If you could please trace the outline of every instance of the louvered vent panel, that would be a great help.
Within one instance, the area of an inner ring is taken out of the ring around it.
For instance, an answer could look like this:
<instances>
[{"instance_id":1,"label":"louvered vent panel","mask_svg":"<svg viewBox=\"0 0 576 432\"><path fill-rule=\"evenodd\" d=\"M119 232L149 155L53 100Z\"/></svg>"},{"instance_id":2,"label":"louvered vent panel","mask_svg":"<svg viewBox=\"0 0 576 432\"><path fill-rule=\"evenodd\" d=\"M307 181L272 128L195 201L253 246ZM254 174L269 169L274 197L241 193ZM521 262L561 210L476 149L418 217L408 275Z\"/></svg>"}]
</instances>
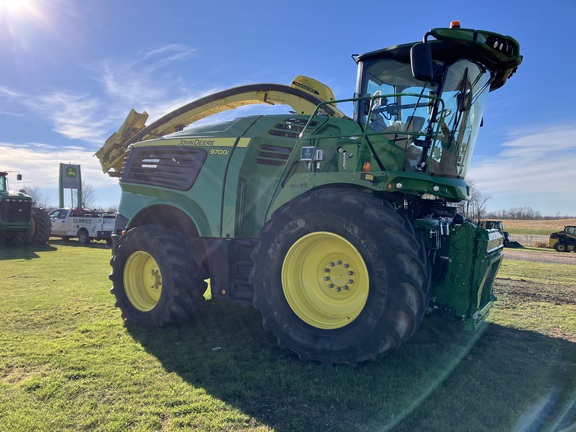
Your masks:
<instances>
[{"instance_id":1,"label":"louvered vent panel","mask_svg":"<svg viewBox=\"0 0 576 432\"><path fill-rule=\"evenodd\" d=\"M306 126L307 120L303 119L295 118L289 118L283 122L275 125L273 128L268 131L269 135L284 137L289 138L298 139ZM309 128L313 128L318 124L314 121L309 124Z\"/></svg>"},{"instance_id":2,"label":"louvered vent panel","mask_svg":"<svg viewBox=\"0 0 576 432\"><path fill-rule=\"evenodd\" d=\"M187 190L191 188L195 181L206 159L207 155L206 150L193 148L189 149L181 149L169 147L160 147L156 148L139 148L134 150L124 172L123 181L133 183L162 187L179 190Z\"/></svg>"},{"instance_id":3,"label":"louvered vent panel","mask_svg":"<svg viewBox=\"0 0 576 432\"><path fill-rule=\"evenodd\" d=\"M257 163L264 165L283 166L289 158L292 151L291 147L278 146L274 145L262 145L259 151L257 159Z\"/></svg>"}]
</instances>

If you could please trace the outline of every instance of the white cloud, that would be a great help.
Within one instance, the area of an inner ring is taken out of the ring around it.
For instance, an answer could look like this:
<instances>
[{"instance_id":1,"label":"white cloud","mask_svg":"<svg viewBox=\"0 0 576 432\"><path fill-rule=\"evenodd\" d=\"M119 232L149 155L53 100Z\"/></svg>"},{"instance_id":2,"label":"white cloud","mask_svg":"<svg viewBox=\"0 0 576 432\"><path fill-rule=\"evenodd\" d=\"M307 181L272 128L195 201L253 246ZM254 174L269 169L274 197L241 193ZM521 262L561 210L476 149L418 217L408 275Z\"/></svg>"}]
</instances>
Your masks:
<instances>
[{"instance_id":1,"label":"white cloud","mask_svg":"<svg viewBox=\"0 0 576 432\"><path fill-rule=\"evenodd\" d=\"M147 68L149 71L153 71L169 65L173 62L183 60L192 56L197 50L182 44L170 44L150 51L145 54L138 63L143 64L150 60L151 62Z\"/></svg>"},{"instance_id":2,"label":"white cloud","mask_svg":"<svg viewBox=\"0 0 576 432\"><path fill-rule=\"evenodd\" d=\"M167 66L190 57L195 50L184 45L174 44L157 48L141 55L137 58L126 60L116 58L104 60L96 69L97 76L93 77L102 87L97 95L93 92L69 92L56 89L36 89L26 92L0 86L0 94L3 100L0 104L0 114L23 117L30 112L40 116L52 124L54 131L69 139L83 141L94 149L94 144L101 145L110 134L118 129L131 108L155 114L156 118L196 98L192 96L180 77L164 71Z\"/></svg>"},{"instance_id":3,"label":"white cloud","mask_svg":"<svg viewBox=\"0 0 576 432\"><path fill-rule=\"evenodd\" d=\"M501 145L499 153L490 157L474 158L469 174L483 193L491 194L492 198L488 204L491 209L502 210L514 207L530 207L544 215L576 215L576 204L574 188L574 162L576 158L576 142L573 138L574 128L561 125L508 140Z\"/></svg>"},{"instance_id":4,"label":"white cloud","mask_svg":"<svg viewBox=\"0 0 576 432\"><path fill-rule=\"evenodd\" d=\"M102 110L101 101L97 98L85 93L83 94L76 94L61 92L51 92L36 96L28 96L23 99L23 103L31 110L51 120L54 126L54 131L70 139L75 139L92 143L100 143L104 140L105 128L108 123L106 117L100 117Z\"/></svg>"},{"instance_id":5,"label":"white cloud","mask_svg":"<svg viewBox=\"0 0 576 432\"><path fill-rule=\"evenodd\" d=\"M149 110L149 107L159 104L164 104L168 100L188 98L187 86L178 75L166 71L166 67L176 62L185 60L193 55L196 50L181 44L173 44L157 48L143 54L136 58L126 59L111 58L106 60L98 67L102 74L95 79L100 82L106 95L112 100L123 105Z\"/></svg>"}]
</instances>

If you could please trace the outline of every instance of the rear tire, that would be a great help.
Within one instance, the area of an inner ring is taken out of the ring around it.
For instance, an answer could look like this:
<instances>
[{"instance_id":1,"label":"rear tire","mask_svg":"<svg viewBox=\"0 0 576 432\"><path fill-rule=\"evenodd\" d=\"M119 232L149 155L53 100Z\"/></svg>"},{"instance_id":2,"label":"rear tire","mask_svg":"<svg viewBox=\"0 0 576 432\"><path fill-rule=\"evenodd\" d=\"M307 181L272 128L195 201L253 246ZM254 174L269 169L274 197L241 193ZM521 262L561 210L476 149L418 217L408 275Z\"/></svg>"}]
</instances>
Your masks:
<instances>
[{"instance_id":1,"label":"rear tire","mask_svg":"<svg viewBox=\"0 0 576 432\"><path fill-rule=\"evenodd\" d=\"M297 353L302 360L314 359L327 364L344 363L352 365L365 360L373 360L396 349L410 338L419 326L428 306L430 287L429 267L421 244L410 225L390 205L366 193L352 190L330 188L311 192L295 199L278 209L262 230L261 241L252 256L255 264L251 279L255 289L254 306L262 311L264 326L275 334L280 345Z\"/></svg>"},{"instance_id":2,"label":"rear tire","mask_svg":"<svg viewBox=\"0 0 576 432\"><path fill-rule=\"evenodd\" d=\"M85 229L83 228L78 231L77 236L80 243L85 245L89 244L91 240L90 239L88 231Z\"/></svg>"},{"instance_id":3,"label":"rear tire","mask_svg":"<svg viewBox=\"0 0 576 432\"><path fill-rule=\"evenodd\" d=\"M28 231L7 231L4 236L2 243L4 244L16 246L17 245L21 245L28 244L29 240Z\"/></svg>"},{"instance_id":4,"label":"rear tire","mask_svg":"<svg viewBox=\"0 0 576 432\"><path fill-rule=\"evenodd\" d=\"M51 231L51 224L49 215L45 210L37 208L32 208L31 213L30 225L26 231L8 232L4 239L4 243L12 245L25 245L30 244L39 245L43 245L47 243L49 239Z\"/></svg>"},{"instance_id":5,"label":"rear tire","mask_svg":"<svg viewBox=\"0 0 576 432\"><path fill-rule=\"evenodd\" d=\"M202 275L199 264L202 251L199 244L186 241L181 234L160 225L148 225L129 230L120 240L118 245L113 252L111 278L113 285L111 291L116 297L116 306L121 309L123 318L146 327L156 327L182 323L190 319L193 313L204 301L203 295L207 287Z\"/></svg>"},{"instance_id":6,"label":"rear tire","mask_svg":"<svg viewBox=\"0 0 576 432\"><path fill-rule=\"evenodd\" d=\"M32 208L32 223L30 239L30 244L43 245L47 243L49 239L51 231L51 223L50 218L48 214L45 210L37 208Z\"/></svg>"}]
</instances>

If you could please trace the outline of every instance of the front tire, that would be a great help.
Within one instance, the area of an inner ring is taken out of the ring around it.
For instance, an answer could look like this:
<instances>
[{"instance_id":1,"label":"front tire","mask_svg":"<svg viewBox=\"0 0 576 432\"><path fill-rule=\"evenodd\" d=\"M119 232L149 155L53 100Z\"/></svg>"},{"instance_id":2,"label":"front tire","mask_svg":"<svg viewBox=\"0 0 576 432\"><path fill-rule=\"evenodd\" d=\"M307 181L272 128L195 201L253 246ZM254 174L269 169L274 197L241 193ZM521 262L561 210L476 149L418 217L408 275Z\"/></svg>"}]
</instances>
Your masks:
<instances>
[{"instance_id":1,"label":"front tire","mask_svg":"<svg viewBox=\"0 0 576 432\"><path fill-rule=\"evenodd\" d=\"M295 199L277 210L262 231L261 241L253 254L255 265L252 275L255 292L254 306L262 312L264 325L276 335L279 345L297 353L302 360L313 359L329 364L338 363L354 364L366 360L373 360L396 349L411 337L419 326L427 308L430 294L430 274L422 244L404 218L397 214L391 205L363 192L331 188L311 192Z\"/></svg>"},{"instance_id":2,"label":"front tire","mask_svg":"<svg viewBox=\"0 0 576 432\"><path fill-rule=\"evenodd\" d=\"M121 309L123 318L146 327L157 327L182 323L190 319L193 313L204 301L203 295L207 287L200 270L201 252L199 244L186 241L181 234L160 225L149 225L131 229L120 239L118 247L113 251L111 279L113 283L111 291L116 297L116 306Z\"/></svg>"},{"instance_id":3,"label":"front tire","mask_svg":"<svg viewBox=\"0 0 576 432\"><path fill-rule=\"evenodd\" d=\"M561 242L558 242L554 247L554 249L558 252L568 252L568 248L567 245Z\"/></svg>"}]
</instances>

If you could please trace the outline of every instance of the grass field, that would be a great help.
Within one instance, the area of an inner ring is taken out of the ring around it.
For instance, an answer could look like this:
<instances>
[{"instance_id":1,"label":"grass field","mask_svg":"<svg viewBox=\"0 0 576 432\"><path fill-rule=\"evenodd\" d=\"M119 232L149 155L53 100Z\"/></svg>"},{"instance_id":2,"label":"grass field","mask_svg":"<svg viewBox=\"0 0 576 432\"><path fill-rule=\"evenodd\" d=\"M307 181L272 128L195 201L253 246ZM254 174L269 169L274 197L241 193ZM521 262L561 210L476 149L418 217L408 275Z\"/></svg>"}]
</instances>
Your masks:
<instances>
[{"instance_id":1,"label":"grass field","mask_svg":"<svg viewBox=\"0 0 576 432\"><path fill-rule=\"evenodd\" d=\"M510 219L503 220L504 229L511 234L525 234L544 235L548 235L553 232L562 231L566 225L576 225L576 218L570 219L557 219L535 220L518 220Z\"/></svg>"},{"instance_id":2,"label":"grass field","mask_svg":"<svg viewBox=\"0 0 576 432\"><path fill-rule=\"evenodd\" d=\"M276 346L275 338L262 328L260 314L253 309L208 301L192 322L182 327L148 330L124 324L115 306L108 278L110 249L104 245L83 246L53 241L48 247L0 249L0 263L4 288L0 305L0 423L2 431L161 431L180 430L224 431L517 431L572 431L576 430L576 266L505 260L495 288L500 299L492 312L489 324L476 334L464 333L455 325L430 316L410 342L388 357L353 368L301 362ZM562 278L544 277L560 273Z\"/></svg>"}]
</instances>

